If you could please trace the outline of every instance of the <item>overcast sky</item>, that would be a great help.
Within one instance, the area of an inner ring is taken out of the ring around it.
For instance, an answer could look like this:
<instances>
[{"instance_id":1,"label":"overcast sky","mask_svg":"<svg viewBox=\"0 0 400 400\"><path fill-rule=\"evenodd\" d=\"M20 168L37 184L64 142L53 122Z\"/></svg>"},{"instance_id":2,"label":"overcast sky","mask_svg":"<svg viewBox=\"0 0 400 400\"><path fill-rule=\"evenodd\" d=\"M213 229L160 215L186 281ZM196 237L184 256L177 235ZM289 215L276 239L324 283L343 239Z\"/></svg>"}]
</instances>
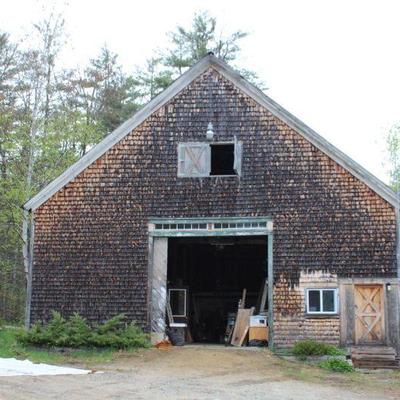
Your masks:
<instances>
[{"instance_id":1,"label":"overcast sky","mask_svg":"<svg viewBox=\"0 0 400 400\"><path fill-rule=\"evenodd\" d=\"M71 0L58 2L64 11L70 43L63 52L63 61L70 66L80 65L96 55L103 44L119 54L121 62L127 72L133 72L136 65L142 65L156 47L161 48L168 42L165 33L175 29L178 24L189 26L194 11L207 10L216 17L220 28L228 34L239 29L251 33L242 43L241 66L256 71L269 87L267 94L343 151L384 181L389 180L383 163L384 153L384 134L393 123L400 120L400 1L314 0L249 0L245 1L225 0L139 0ZM10 32L15 40L24 36L30 25L41 18L43 1L29 0L1 0L0 29Z\"/></svg>"}]
</instances>

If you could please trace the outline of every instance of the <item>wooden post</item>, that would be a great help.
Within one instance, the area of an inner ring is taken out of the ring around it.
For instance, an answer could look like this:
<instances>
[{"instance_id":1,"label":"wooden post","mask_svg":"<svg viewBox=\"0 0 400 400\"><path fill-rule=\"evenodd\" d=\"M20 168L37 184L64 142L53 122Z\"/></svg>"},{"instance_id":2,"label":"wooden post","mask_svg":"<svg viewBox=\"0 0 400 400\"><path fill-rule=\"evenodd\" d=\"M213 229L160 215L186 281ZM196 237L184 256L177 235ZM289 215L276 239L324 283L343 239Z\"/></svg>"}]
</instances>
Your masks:
<instances>
[{"instance_id":1,"label":"wooden post","mask_svg":"<svg viewBox=\"0 0 400 400\"><path fill-rule=\"evenodd\" d=\"M245 308L246 296L247 289L245 287L242 292L242 297L241 299L239 308L243 309Z\"/></svg>"},{"instance_id":2,"label":"wooden post","mask_svg":"<svg viewBox=\"0 0 400 400\"><path fill-rule=\"evenodd\" d=\"M268 345L269 349L273 349L274 344L273 339L274 339L273 334L273 317L274 319L273 310L273 291L274 285L273 287L274 282L273 277L273 235L269 233L268 237L267 252L267 259L268 267L267 271L268 289L268 318L269 338Z\"/></svg>"},{"instance_id":3,"label":"wooden post","mask_svg":"<svg viewBox=\"0 0 400 400\"><path fill-rule=\"evenodd\" d=\"M25 269L26 277L27 291L26 296L25 319L25 328L28 329L30 328L31 320L31 308L32 286L33 255L34 237L34 219L33 212L31 212L24 210L23 233L23 237L24 245L23 252Z\"/></svg>"},{"instance_id":4,"label":"wooden post","mask_svg":"<svg viewBox=\"0 0 400 400\"><path fill-rule=\"evenodd\" d=\"M167 276L168 242L168 238L155 238L153 244L153 255L152 278L152 300L151 305L152 309L151 316L151 332L153 341L160 341L164 338L165 332L165 318L167 298Z\"/></svg>"},{"instance_id":5,"label":"wooden post","mask_svg":"<svg viewBox=\"0 0 400 400\"><path fill-rule=\"evenodd\" d=\"M264 283L262 295L260 305L259 312L260 314L265 311L266 301L267 301L268 287L268 280L266 279Z\"/></svg>"}]
</instances>

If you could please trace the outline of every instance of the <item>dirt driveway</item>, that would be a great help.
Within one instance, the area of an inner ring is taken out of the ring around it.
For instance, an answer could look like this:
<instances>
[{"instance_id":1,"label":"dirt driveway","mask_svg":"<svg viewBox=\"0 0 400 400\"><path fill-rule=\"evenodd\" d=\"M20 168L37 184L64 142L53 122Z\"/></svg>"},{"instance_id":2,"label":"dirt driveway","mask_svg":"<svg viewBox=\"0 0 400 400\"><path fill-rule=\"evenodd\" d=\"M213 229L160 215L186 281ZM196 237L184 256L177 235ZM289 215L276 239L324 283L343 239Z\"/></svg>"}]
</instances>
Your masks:
<instances>
[{"instance_id":1,"label":"dirt driveway","mask_svg":"<svg viewBox=\"0 0 400 400\"><path fill-rule=\"evenodd\" d=\"M119 357L117 361L98 367L105 373L88 375L70 376L11 377L0 378L0 399L32 400L119 399L210 399L217 400L228 399L311 400L323 400L400 399L400 374L396 372L365 374L332 374L319 369L285 361L280 359L263 349L239 349L211 346L186 346L164 350L153 349L140 351L133 355Z\"/></svg>"}]
</instances>

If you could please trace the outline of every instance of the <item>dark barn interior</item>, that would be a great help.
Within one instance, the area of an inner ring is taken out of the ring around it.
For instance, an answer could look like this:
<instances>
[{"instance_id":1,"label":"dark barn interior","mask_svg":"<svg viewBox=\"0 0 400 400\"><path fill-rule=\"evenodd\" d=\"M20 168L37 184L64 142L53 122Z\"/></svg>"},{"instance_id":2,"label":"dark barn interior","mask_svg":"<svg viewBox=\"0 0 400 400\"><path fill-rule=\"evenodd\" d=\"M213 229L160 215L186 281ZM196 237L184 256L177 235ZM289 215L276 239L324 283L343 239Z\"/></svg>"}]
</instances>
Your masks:
<instances>
[{"instance_id":1,"label":"dark barn interior","mask_svg":"<svg viewBox=\"0 0 400 400\"><path fill-rule=\"evenodd\" d=\"M234 144L211 144L211 171L210 175L235 175L234 166Z\"/></svg>"},{"instance_id":2,"label":"dark barn interior","mask_svg":"<svg viewBox=\"0 0 400 400\"><path fill-rule=\"evenodd\" d=\"M267 238L262 236L247 237L169 238L168 249L168 289L186 289L186 297L183 291L168 292L173 314L186 316L176 318L188 324L189 341L215 343L223 343L229 314L235 315L244 289L246 289L246 307L256 306L260 302L260 298L267 275Z\"/></svg>"}]
</instances>

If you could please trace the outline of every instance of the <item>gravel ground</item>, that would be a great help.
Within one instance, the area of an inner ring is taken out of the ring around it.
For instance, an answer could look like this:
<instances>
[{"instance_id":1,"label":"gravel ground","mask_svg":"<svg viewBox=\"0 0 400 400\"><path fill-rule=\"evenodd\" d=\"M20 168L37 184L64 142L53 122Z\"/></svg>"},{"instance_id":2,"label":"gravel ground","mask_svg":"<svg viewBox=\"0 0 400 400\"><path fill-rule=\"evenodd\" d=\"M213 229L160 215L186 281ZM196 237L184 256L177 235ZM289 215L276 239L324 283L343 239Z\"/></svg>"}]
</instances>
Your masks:
<instances>
[{"instance_id":1,"label":"gravel ground","mask_svg":"<svg viewBox=\"0 0 400 400\"><path fill-rule=\"evenodd\" d=\"M181 348L173 348L165 350L145 350L133 355L119 357L117 361L97 367L104 372L89 375L55 376L0 377L0 399L32 400L119 399L201 399L226 400L243 399L296 400L300 399L315 400L359 400L367 398L371 400L400 399L400 387L395 382L400 376L390 372L385 376L352 374L353 377L327 373L319 369L307 367L281 360L262 349L238 349L213 346L186 346ZM390 385L379 381L389 379ZM363 382L369 381L372 385L367 385Z\"/></svg>"}]
</instances>

